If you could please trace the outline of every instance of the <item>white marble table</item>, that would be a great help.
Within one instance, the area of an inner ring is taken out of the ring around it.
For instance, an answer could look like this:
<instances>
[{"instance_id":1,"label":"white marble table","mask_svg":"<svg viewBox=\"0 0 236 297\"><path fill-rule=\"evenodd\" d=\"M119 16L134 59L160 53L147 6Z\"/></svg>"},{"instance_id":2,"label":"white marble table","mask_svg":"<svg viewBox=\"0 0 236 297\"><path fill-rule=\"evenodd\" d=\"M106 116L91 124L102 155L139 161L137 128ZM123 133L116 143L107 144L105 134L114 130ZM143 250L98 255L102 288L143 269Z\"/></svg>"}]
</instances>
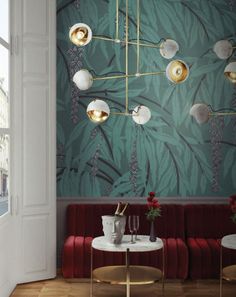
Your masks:
<instances>
[{"instance_id":1,"label":"white marble table","mask_svg":"<svg viewBox=\"0 0 236 297\"><path fill-rule=\"evenodd\" d=\"M159 238L157 238L156 242L149 242L149 236L143 235L138 235L139 241L138 239L135 243L131 243L131 235L124 235L121 244L114 244L107 242L104 236L94 238L92 242L91 259L91 297L93 296L93 284L94 280L98 282L103 282L113 284L117 284L126 285L126 297L130 297L130 285L137 285L150 284L162 280L162 287L164 291L164 248L163 241ZM160 250L162 249L163 263L162 271L158 269L153 267L143 266L130 266L130 262L129 257L131 252L146 252ZM120 266L113 266L101 267L93 270L93 249L109 252L126 252L126 265Z\"/></svg>"},{"instance_id":2,"label":"white marble table","mask_svg":"<svg viewBox=\"0 0 236 297\"><path fill-rule=\"evenodd\" d=\"M234 280L235 282L236 278L236 265L233 265L227 266L223 268L223 264L222 257L223 259L222 247L236 250L236 234L225 235L221 240L220 261L220 270L221 268L220 275L220 297L222 297L222 288L223 290L222 284L222 280L224 279L229 281Z\"/></svg>"},{"instance_id":3,"label":"white marble table","mask_svg":"<svg viewBox=\"0 0 236 297\"><path fill-rule=\"evenodd\" d=\"M156 242L150 242L149 240L149 236L144 235L140 235L139 234L138 239L135 243L131 243L131 236L129 235L124 235L122 239L122 240L121 244L117 244L110 243L106 241L104 236L94 238L92 242L92 247L99 250L113 252L126 252L128 248L130 252L144 252L157 250L163 248L163 241L159 238L158 237Z\"/></svg>"},{"instance_id":4,"label":"white marble table","mask_svg":"<svg viewBox=\"0 0 236 297\"><path fill-rule=\"evenodd\" d=\"M223 237L221 241L221 245L226 248L232 249L236 249L236 234L229 234L231 235L227 235Z\"/></svg>"}]
</instances>

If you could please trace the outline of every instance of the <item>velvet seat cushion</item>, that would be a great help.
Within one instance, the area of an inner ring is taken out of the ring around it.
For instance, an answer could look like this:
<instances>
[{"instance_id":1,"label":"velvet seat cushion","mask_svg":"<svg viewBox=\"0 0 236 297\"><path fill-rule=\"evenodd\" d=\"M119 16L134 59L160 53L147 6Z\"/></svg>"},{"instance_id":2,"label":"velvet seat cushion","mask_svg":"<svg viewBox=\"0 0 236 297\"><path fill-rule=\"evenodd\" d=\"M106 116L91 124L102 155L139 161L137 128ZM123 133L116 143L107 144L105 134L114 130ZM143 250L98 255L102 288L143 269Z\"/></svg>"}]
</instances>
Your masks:
<instances>
[{"instance_id":1,"label":"velvet seat cushion","mask_svg":"<svg viewBox=\"0 0 236 297\"><path fill-rule=\"evenodd\" d=\"M72 204L68 206L66 218L67 222L67 236L64 245L63 251L62 268L63 276L68 278L79 277L90 277L90 266L91 244L92 238L103 235L102 226L102 221L101 216L114 214L116 207L114 204ZM187 247L184 241L184 209L182 205L162 205L162 216L155 221L156 235L161 238L164 238L165 248L165 265L166 277L171 278L175 278L186 279L188 271L188 252ZM125 264L124 254L120 253L115 253L103 252L94 250L94 267L98 267L106 265L118 265ZM148 265L156 267L162 267L162 253L160 252L140 253L131 253L131 264ZM140 216L140 223L139 234L149 235L150 229L150 223L146 218L147 206L143 204L129 205L125 215L134 214ZM126 234L129 234L128 227L126 223Z\"/></svg>"},{"instance_id":2,"label":"velvet seat cushion","mask_svg":"<svg viewBox=\"0 0 236 297\"><path fill-rule=\"evenodd\" d=\"M223 236L236 233L236 225L230 220L231 212L229 205L209 205L204 204L200 205L185 205L185 216L186 240L189 251L189 275L191 279L214 278L218 278L220 271L220 241ZM234 264L236 264L236 250L223 249L223 266Z\"/></svg>"},{"instance_id":3,"label":"velvet seat cushion","mask_svg":"<svg viewBox=\"0 0 236 297\"><path fill-rule=\"evenodd\" d=\"M216 239L208 238L210 239L198 238L188 238L187 243L189 250L190 272L190 278L193 279L219 278L220 272L220 239ZM223 267L234 264L236 264L236 252L235 250L223 248L222 252L223 256Z\"/></svg>"}]
</instances>

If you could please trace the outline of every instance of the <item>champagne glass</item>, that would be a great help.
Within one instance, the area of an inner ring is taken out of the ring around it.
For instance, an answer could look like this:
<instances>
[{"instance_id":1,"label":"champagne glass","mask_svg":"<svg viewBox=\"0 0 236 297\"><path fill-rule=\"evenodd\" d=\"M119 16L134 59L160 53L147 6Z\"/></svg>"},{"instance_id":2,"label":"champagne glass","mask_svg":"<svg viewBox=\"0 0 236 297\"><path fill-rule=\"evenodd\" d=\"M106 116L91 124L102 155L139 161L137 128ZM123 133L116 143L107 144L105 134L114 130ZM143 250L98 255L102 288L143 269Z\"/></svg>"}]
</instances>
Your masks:
<instances>
[{"instance_id":1,"label":"champagne glass","mask_svg":"<svg viewBox=\"0 0 236 297\"><path fill-rule=\"evenodd\" d=\"M128 222L129 230L131 234L131 242L132 244L135 243L133 236L135 231L137 228L137 222L134 215L130 215L128 218Z\"/></svg>"},{"instance_id":2,"label":"champagne glass","mask_svg":"<svg viewBox=\"0 0 236 297\"><path fill-rule=\"evenodd\" d=\"M139 221L139 216L137 215L133 216L135 217L135 222L136 220L135 227L136 227L134 231L135 231L135 241L139 240L137 236L138 235L139 225L140 219Z\"/></svg>"}]
</instances>

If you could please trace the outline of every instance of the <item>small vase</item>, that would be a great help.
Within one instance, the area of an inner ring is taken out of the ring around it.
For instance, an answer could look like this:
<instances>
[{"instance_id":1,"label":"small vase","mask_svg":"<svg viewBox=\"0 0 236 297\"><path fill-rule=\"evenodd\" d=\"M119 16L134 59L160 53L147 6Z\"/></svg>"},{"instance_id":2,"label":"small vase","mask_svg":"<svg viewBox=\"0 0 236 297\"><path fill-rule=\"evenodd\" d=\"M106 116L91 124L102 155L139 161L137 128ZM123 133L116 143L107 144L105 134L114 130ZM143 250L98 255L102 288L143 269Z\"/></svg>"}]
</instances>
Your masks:
<instances>
[{"instance_id":1,"label":"small vase","mask_svg":"<svg viewBox=\"0 0 236 297\"><path fill-rule=\"evenodd\" d=\"M157 238L156 239L155 230L154 219L152 222L151 220L150 231L150 235L149 239L151 242L155 242Z\"/></svg>"}]
</instances>

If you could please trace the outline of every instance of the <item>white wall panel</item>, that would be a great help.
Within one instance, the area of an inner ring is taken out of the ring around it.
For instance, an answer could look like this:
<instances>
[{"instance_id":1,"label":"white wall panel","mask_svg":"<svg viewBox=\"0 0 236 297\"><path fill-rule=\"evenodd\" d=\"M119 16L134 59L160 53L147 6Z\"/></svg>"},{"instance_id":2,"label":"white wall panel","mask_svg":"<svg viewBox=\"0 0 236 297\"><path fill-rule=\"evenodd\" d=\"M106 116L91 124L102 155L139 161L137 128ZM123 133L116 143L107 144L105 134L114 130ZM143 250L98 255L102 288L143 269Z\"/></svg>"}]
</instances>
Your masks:
<instances>
[{"instance_id":1,"label":"white wall panel","mask_svg":"<svg viewBox=\"0 0 236 297\"><path fill-rule=\"evenodd\" d=\"M38 75L48 76L48 48L38 47L37 43L30 43L30 44L26 46L26 48L24 52L24 68L23 70L25 75L29 76L34 75Z\"/></svg>"},{"instance_id":2,"label":"white wall panel","mask_svg":"<svg viewBox=\"0 0 236 297\"><path fill-rule=\"evenodd\" d=\"M47 133L48 127L47 123L48 119L47 105L48 103L47 88L44 86L34 86L30 85L24 88L23 104L25 117L23 121L24 147L23 163L24 171L24 207L44 205L48 202L47 187L47 174L46 176L48 162L47 153Z\"/></svg>"},{"instance_id":3,"label":"white wall panel","mask_svg":"<svg viewBox=\"0 0 236 297\"><path fill-rule=\"evenodd\" d=\"M23 3L23 32L24 34L41 35L46 35L48 32L48 12L47 7L48 1L44 0L24 0Z\"/></svg>"},{"instance_id":4,"label":"white wall panel","mask_svg":"<svg viewBox=\"0 0 236 297\"><path fill-rule=\"evenodd\" d=\"M48 216L46 215L39 216L33 215L35 216L28 216L24 217L23 222L23 240L24 248L23 246L24 271L26 274L31 273L41 273L47 270L47 260L48 238Z\"/></svg>"}]
</instances>

